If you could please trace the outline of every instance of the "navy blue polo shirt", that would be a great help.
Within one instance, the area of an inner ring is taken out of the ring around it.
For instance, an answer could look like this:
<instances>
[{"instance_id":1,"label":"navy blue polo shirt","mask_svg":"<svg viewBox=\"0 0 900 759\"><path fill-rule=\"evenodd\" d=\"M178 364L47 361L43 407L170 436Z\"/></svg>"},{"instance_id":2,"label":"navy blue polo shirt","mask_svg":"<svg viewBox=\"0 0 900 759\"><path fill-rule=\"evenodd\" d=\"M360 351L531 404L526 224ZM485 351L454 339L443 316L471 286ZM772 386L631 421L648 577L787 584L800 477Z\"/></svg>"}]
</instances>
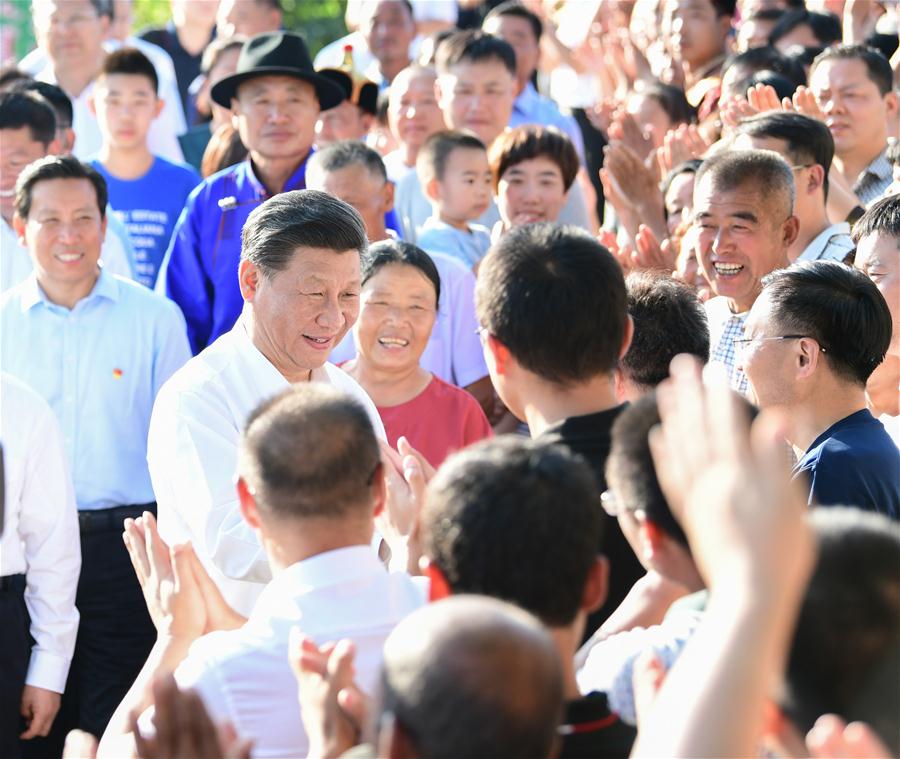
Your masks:
<instances>
[{"instance_id":1,"label":"navy blue polo shirt","mask_svg":"<svg viewBox=\"0 0 900 759\"><path fill-rule=\"evenodd\" d=\"M852 506L884 514L895 519L900 518L900 451L881 424L866 408L840 420L823 432L811 445L794 469L794 477L806 476L810 483L809 504L838 505Z\"/></svg>"}]
</instances>

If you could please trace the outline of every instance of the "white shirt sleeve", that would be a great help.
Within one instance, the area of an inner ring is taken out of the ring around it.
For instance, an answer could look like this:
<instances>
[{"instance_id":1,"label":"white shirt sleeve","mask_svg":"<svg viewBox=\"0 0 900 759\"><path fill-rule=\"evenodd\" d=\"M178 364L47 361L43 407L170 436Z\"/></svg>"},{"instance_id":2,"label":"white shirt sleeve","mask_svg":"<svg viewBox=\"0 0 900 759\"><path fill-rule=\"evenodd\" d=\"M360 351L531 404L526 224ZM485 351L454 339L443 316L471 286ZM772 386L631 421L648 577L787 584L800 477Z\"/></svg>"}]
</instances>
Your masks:
<instances>
[{"instance_id":1,"label":"white shirt sleeve","mask_svg":"<svg viewBox=\"0 0 900 759\"><path fill-rule=\"evenodd\" d=\"M26 684L63 693L74 649L79 619L75 598L81 563L80 542L74 491L59 427L51 409L41 397L20 383L11 384L3 377L3 430L4 444L18 445L8 435L28 436L21 450L22 455L7 460L22 469L16 473L7 472L7 482L17 482L16 493L6 493L16 499L9 508L18 512L17 531L4 539L4 552L14 553L19 546L24 556L26 583L24 598L30 618L30 632L35 641L27 670ZM14 546L6 541L17 539L20 545ZM14 557L7 556L4 565Z\"/></svg>"}]
</instances>

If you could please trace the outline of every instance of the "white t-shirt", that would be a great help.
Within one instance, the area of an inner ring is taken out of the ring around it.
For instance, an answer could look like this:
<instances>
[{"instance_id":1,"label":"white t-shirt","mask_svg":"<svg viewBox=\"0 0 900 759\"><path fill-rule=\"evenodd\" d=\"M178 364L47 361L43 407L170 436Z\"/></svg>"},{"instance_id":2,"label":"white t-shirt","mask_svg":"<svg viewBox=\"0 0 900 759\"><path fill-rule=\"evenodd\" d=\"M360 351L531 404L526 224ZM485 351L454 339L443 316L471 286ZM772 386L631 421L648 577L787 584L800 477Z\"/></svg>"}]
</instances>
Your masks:
<instances>
[{"instance_id":1,"label":"white t-shirt","mask_svg":"<svg viewBox=\"0 0 900 759\"><path fill-rule=\"evenodd\" d=\"M288 388L290 384L253 344L241 318L234 327L174 374L159 392L152 413L148 438L148 464L157 504L160 535L170 544L191 540L198 555L230 605L243 614L248 614L271 576L270 566L255 534L241 516L234 481L241 431L250 412L261 402ZM378 437L386 440L382 422L371 399L350 376L328 363L312 372L312 381L328 383L350 394L365 407Z\"/></svg>"}]
</instances>

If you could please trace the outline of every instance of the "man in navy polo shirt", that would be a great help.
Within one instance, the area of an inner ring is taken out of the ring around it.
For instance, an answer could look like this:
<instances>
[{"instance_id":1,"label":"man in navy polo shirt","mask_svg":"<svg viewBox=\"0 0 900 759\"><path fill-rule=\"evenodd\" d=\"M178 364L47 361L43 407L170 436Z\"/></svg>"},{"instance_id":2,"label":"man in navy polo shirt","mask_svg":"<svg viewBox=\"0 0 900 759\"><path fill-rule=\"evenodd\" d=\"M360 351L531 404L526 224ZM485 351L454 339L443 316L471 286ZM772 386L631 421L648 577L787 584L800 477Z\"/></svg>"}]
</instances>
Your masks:
<instances>
[{"instance_id":1,"label":"man in navy polo shirt","mask_svg":"<svg viewBox=\"0 0 900 759\"><path fill-rule=\"evenodd\" d=\"M339 85L315 73L304 40L289 31L259 34L246 42L240 54L236 73L219 81L211 90L211 99L234 112L241 140L249 150L248 160L211 176L193 191L176 228L159 281L168 296L180 306L186 319L191 347L195 354L232 328L243 306L236 275L240 257L242 227L251 211L269 197L284 191L305 189L305 166L313 146L315 125L320 111L339 105L344 97Z\"/></svg>"},{"instance_id":2,"label":"man in navy polo shirt","mask_svg":"<svg viewBox=\"0 0 900 759\"><path fill-rule=\"evenodd\" d=\"M761 408L781 408L789 426L787 437L799 459L794 469L795 477L806 477L810 483L810 504L854 506L900 519L900 452L881 424L866 408L865 386L870 375L882 361L891 341L892 323L889 307L873 282L861 272L836 262L818 261L801 263L768 275L763 281L763 289L748 315L744 338L738 342L738 361Z\"/></svg>"}]
</instances>

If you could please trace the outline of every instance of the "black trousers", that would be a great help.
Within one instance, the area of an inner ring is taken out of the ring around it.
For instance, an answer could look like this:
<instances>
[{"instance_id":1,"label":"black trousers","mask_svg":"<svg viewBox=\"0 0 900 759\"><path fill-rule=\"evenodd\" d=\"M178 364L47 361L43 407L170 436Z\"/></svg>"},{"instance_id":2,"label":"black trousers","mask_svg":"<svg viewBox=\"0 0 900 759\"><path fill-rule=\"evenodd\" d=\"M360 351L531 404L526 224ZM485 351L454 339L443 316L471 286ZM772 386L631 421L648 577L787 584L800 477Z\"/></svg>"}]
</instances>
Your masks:
<instances>
[{"instance_id":1,"label":"black trousers","mask_svg":"<svg viewBox=\"0 0 900 759\"><path fill-rule=\"evenodd\" d=\"M82 564L76 598L80 621L74 655L60 709L50 734L46 738L23 742L25 757L55 758L61 756L65 737L70 730L77 728L101 736L114 712L142 667L156 639L156 633L122 538L124 518L140 516L143 511L155 512L155 503L104 510L100 512L79 512L81 538Z\"/></svg>"},{"instance_id":2,"label":"black trousers","mask_svg":"<svg viewBox=\"0 0 900 759\"><path fill-rule=\"evenodd\" d=\"M20 704L26 676L29 654L28 618L24 600L25 578L23 574L3 578L0 590L0 757L14 759L20 756L18 735L24 729L20 715Z\"/></svg>"}]
</instances>

